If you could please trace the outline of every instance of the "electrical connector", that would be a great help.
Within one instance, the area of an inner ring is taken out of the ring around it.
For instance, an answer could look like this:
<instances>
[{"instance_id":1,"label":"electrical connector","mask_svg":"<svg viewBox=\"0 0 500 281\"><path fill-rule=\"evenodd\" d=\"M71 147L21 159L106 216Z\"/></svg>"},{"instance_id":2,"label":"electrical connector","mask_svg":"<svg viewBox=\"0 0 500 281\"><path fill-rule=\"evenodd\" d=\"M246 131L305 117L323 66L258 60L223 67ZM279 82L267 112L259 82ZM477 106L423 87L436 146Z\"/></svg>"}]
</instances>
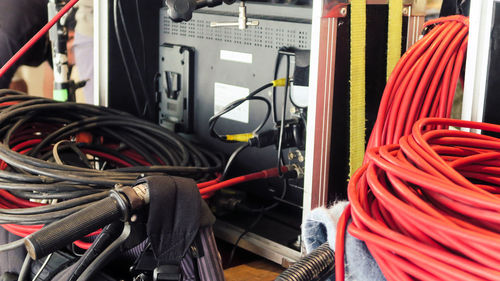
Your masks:
<instances>
[{"instance_id":1,"label":"electrical connector","mask_svg":"<svg viewBox=\"0 0 500 281\"><path fill-rule=\"evenodd\" d=\"M285 126L283 136L282 144L282 148L296 147L300 149L304 149L305 145L305 125L303 121L299 119L290 119L285 121ZM278 124L275 128L255 134L253 137L248 140L250 146L255 147L261 148L266 147L272 145L278 145L279 140L280 124Z\"/></svg>"}]
</instances>

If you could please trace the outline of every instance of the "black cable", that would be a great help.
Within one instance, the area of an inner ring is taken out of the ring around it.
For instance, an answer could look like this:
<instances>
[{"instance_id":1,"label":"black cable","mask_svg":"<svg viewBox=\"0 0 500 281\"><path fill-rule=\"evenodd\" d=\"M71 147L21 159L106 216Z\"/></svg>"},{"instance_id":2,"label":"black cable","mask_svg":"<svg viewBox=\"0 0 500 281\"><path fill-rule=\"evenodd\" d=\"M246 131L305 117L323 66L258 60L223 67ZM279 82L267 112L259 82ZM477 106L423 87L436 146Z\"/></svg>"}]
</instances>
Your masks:
<instances>
[{"instance_id":1,"label":"black cable","mask_svg":"<svg viewBox=\"0 0 500 281\"><path fill-rule=\"evenodd\" d=\"M47 265L53 254L54 253L52 253L48 255L45 260L32 280L36 281L37 279L43 271Z\"/></svg>"},{"instance_id":2,"label":"black cable","mask_svg":"<svg viewBox=\"0 0 500 281\"><path fill-rule=\"evenodd\" d=\"M226 140L225 136L220 134L216 131L215 126L220 117L234 109L245 102L251 100L256 100L263 101L268 107L268 112L266 116L259 126L253 131L258 131L264 126L268 119L270 114L270 106L269 101L263 98L254 96L258 94L268 88L273 87L273 83L267 83L249 94L249 95L243 98L237 100L229 104L220 111L209 119L209 131L211 136L225 142L233 142Z\"/></svg>"},{"instance_id":3,"label":"black cable","mask_svg":"<svg viewBox=\"0 0 500 281\"><path fill-rule=\"evenodd\" d=\"M278 54L276 58L274 70L273 80L274 80L278 79L279 69L280 68L283 56L287 56L288 58L295 53L295 49L292 47L282 47L278 50ZM277 89L275 88L274 87L272 95L273 105L273 120L276 125L279 121L278 120L278 115L276 106L277 104ZM288 75L287 78L289 78Z\"/></svg>"},{"instance_id":4,"label":"black cable","mask_svg":"<svg viewBox=\"0 0 500 281\"><path fill-rule=\"evenodd\" d=\"M233 245L233 247L230 253L230 256L229 256L227 265L229 266L231 265L234 258L234 255L236 251L237 247L237 246L243 237L249 233L262 219L264 215L265 212L263 210L256 219L252 222L250 226L245 229L240 235Z\"/></svg>"},{"instance_id":5,"label":"black cable","mask_svg":"<svg viewBox=\"0 0 500 281\"><path fill-rule=\"evenodd\" d=\"M287 193L288 183L288 179L285 178L281 196L280 195L280 200L266 207L255 209L250 208L240 204L237 209L247 212L252 213L259 213L259 215L255 221L247 228L240 235L234 244L229 257L228 262L229 266L232 262L233 258L238 245L242 238L251 231L252 231L255 226L260 222L267 212L277 207L285 197Z\"/></svg>"},{"instance_id":6,"label":"black cable","mask_svg":"<svg viewBox=\"0 0 500 281\"><path fill-rule=\"evenodd\" d=\"M138 162L131 158L117 151L103 146L89 144L81 143L80 143L76 145L81 149L89 149L94 150L108 154L120 159L128 163L132 166L141 166Z\"/></svg>"},{"instance_id":7,"label":"black cable","mask_svg":"<svg viewBox=\"0 0 500 281\"><path fill-rule=\"evenodd\" d=\"M139 6L139 0L135 0L135 6L137 19L139 32L140 34L141 42L140 40L141 46L141 53L143 61L143 70L146 71L146 54L145 43L145 39L142 21L141 10Z\"/></svg>"},{"instance_id":8,"label":"black cable","mask_svg":"<svg viewBox=\"0 0 500 281\"><path fill-rule=\"evenodd\" d=\"M91 168L92 168L92 166L89 161L89 160L86 155L82 152L74 142L71 142L69 146L72 151L75 152L75 153L86 167Z\"/></svg>"},{"instance_id":9,"label":"black cable","mask_svg":"<svg viewBox=\"0 0 500 281\"><path fill-rule=\"evenodd\" d=\"M249 145L247 142L239 147L232 153L227 162L224 169L220 179L220 181L224 181L227 177L232 164L234 163L234 161L236 158L241 152L249 147Z\"/></svg>"},{"instance_id":10,"label":"black cable","mask_svg":"<svg viewBox=\"0 0 500 281\"><path fill-rule=\"evenodd\" d=\"M97 201L105 198L109 196L109 192L102 192L98 194L89 195L82 197L64 201L54 204L37 207L29 208L7 209L0 209L0 213L7 214L27 215L32 214L45 214L51 212L70 209L71 208L85 204Z\"/></svg>"},{"instance_id":11,"label":"black cable","mask_svg":"<svg viewBox=\"0 0 500 281\"><path fill-rule=\"evenodd\" d=\"M278 150L277 165L280 177L284 176L281 170L283 155L282 146L286 115L286 105L289 93L290 75L290 53L281 53L287 49L283 47L278 54L275 66L274 75L274 80L276 80L278 76L279 67L283 56L286 56L287 61L286 74L286 80L283 100L281 121L278 121L277 114L277 95L275 86L273 89L273 101L272 105L273 117L275 124L281 123L280 128L277 152ZM269 206L256 209L250 208L243 205L238 206L242 210L251 213L259 212L259 217L241 234L235 243L231 252L228 264L231 264L239 241L260 222L265 213L277 207L286 195L288 187L288 180L284 178L284 182L282 194L279 201L274 203ZM211 136L223 141L227 141L224 137L216 132L215 127L216 121L224 114L232 110L255 95L266 88L261 87L246 97L238 100L230 104L209 120L209 127ZM230 157L222 175L222 180L226 178L228 171L238 154L249 146L249 144L244 144L234 151ZM269 110L264 122L260 124L254 132L260 131L269 117Z\"/></svg>"},{"instance_id":12,"label":"black cable","mask_svg":"<svg viewBox=\"0 0 500 281\"><path fill-rule=\"evenodd\" d=\"M275 124L278 123L278 117L276 105L277 103L277 88L273 88L272 98L273 100L273 120ZM281 61L283 56L284 55L280 53L282 52L278 52L278 54L276 58L274 73L273 80L279 79L278 78L279 68L281 64Z\"/></svg>"},{"instance_id":13,"label":"black cable","mask_svg":"<svg viewBox=\"0 0 500 281\"><path fill-rule=\"evenodd\" d=\"M93 242L91 246L76 263L73 269L72 274L68 280L69 281L73 281L77 280L80 276L86 269L102 252L104 250L109 246L111 242L116 239L124 227L123 223L119 222L115 222L103 228L102 232L98 236Z\"/></svg>"},{"instance_id":14,"label":"black cable","mask_svg":"<svg viewBox=\"0 0 500 281\"><path fill-rule=\"evenodd\" d=\"M91 105L72 103L59 103L42 98L27 98L18 94L13 98L9 96L0 97L0 102L6 99L18 103L0 111L0 159L9 165L5 170L0 169L0 188L19 198L27 200L34 199L59 199L59 203L33 208L9 209L0 209L0 223L13 223L22 225L45 224L69 215L106 196L109 190L117 184L134 185L138 177L153 175L176 175L196 179L210 179L223 168L221 158L210 150L201 149L169 131L159 126L118 111ZM130 167L122 167L112 163L104 170L97 170L89 163L84 163L88 155L95 153L108 162L127 163ZM63 164L58 154L70 148L83 161L72 165ZM40 139L40 143L35 143L22 149L32 149L25 155L11 149L14 146L33 139ZM167 165L139 166L138 159L150 159L152 163L167 162ZM88 143L78 143L76 138L81 132L89 135ZM58 159L60 164L48 161L53 156Z\"/></svg>"},{"instance_id":15,"label":"black cable","mask_svg":"<svg viewBox=\"0 0 500 281\"><path fill-rule=\"evenodd\" d=\"M122 44L122 40L121 37L118 23L118 19L117 4L118 0L114 0L113 3L113 17L114 27L115 33L117 38L118 48L120 52L126 74L130 87L134 101L134 106L135 104L137 115L142 116L141 106L140 106L139 102L139 98L135 88L134 89L134 85L131 74L125 54Z\"/></svg>"},{"instance_id":16,"label":"black cable","mask_svg":"<svg viewBox=\"0 0 500 281\"><path fill-rule=\"evenodd\" d=\"M130 224L126 223L120 236L112 243L98 256L94 260L80 276L76 281L85 281L90 279L99 269L103 267L108 260L111 255L116 252L119 248L128 238L130 236L131 228Z\"/></svg>"},{"instance_id":17,"label":"black cable","mask_svg":"<svg viewBox=\"0 0 500 281\"><path fill-rule=\"evenodd\" d=\"M144 108L143 109L142 116L146 116L147 110L150 105L150 97L147 90L143 77L144 73L140 68L137 59L136 54L132 45L129 34L123 11L121 4L121 0L118 0L118 8L120 19L122 23L124 33L127 44L129 48L129 52L131 53L132 61L137 72L137 76L139 80L140 84L145 100Z\"/></svg>"},{"instance_id":18,"label":"black cable","mask_svg":"<svg viewBox=\"0 0 500 281\"><path fill-rule=\"evenodd\" d=\"M267 106L267 110L265 115L263 119L259 125L251 132L255 134L260 131L266 124L269 119L272 110L272 106L268 100L262 97L253 96L249 97L250 95L244 98L246 100L258 100L264 102ZM226 179L230 168L237 156L244 150L249 147L250 147L249 143L245 143L245 144L236 149L231 155L228 160L226 164L221 177L221 181ZM212 134L217 135L219 139L224 139L224 137L218 134L215 130L215 125L219 117L233 109L238 106L233 105L239 103L239 101L235 101L235 102L227 106L220 112L213 117L212 117L210 121L212 125L210 129Z\"/></svg>"},{"instance_id":19,"label":"black cable","mask_svg":"<svg viewBox=\"0 0 500 281\"><path fill-rule=\"evenodd\" d=\"M289 86L289 80L288 78L290 74L290 58L291 57L287 56L286 79L285 89L282 108L282 112L280 130L278 144L278 156L277 165L279 176L282 177L283 175L281 168L282 163L281 160L283 156L282 147L283 137L285 124L286 112L286 106L288 94Z\"/></svg>"}]
</instances>

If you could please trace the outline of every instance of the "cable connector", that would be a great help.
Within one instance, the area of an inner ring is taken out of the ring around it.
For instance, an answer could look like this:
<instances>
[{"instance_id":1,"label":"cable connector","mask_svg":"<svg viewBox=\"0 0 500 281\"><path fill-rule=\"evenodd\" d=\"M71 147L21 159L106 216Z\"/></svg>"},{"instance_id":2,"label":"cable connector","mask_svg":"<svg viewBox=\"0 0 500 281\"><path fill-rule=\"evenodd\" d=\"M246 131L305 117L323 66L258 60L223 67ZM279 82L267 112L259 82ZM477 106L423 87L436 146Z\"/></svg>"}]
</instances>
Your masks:
<instances>
[{"instance_id":1,"label":"cable connector","mask_svg":"<svg viewBox=\"0 0 500 281\"><path fill-rule=\"evenodd\" d=\"M274 129L268 130L265 131L257 134L252 138L248 140L248 142L251 147L263 148L271 145L276 144L278 137L279 132L280 131L275 128Z\"/></svg>"},{"instance_id":2,"label":"cable connector","mask_svg":"<svg viewBox=\"0 0 500 281\"><path fill-rule=\"evenodd\" d=\"M299 119L290 119L285 121L285 126L283 135L282 146L283 150L285 148L296 147L300 149L304 149L305 143L305 126L303 122ZM279 140L280 124L278 124L275 128L255 134L253 137L248 140L249 146L254 147L263 148L272 145L278 145Z\"/></svg>"}]
</instances>

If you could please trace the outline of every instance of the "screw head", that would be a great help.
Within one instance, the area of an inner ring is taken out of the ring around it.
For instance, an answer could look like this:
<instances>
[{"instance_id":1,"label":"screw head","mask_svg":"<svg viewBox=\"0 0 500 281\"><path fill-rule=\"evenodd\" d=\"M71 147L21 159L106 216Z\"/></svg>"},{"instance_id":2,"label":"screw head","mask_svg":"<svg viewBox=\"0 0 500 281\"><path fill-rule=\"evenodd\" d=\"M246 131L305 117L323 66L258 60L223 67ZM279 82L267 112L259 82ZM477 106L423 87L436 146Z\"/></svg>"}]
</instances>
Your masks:
<instances>
[{"instance_id":1,"label":"screw head","mask_svg":"<svg viewBox=\"0 0 500 281\"><path fill-rule=\"evenodd\" d=\"M347 14L347 9L344 7L340 9L340 13L342 16L346 16Z\"/></svg>"},{"instance_id":2,"label":"screw head","mask_svg":"<svg viewBox=\"0 0 500 281\"><path fill-rule=\"evenodd\" d=\"M135 214L131 216L130 219L131 222L136 222L138 218L139 217Z\"/></svg>"}]
</instances>

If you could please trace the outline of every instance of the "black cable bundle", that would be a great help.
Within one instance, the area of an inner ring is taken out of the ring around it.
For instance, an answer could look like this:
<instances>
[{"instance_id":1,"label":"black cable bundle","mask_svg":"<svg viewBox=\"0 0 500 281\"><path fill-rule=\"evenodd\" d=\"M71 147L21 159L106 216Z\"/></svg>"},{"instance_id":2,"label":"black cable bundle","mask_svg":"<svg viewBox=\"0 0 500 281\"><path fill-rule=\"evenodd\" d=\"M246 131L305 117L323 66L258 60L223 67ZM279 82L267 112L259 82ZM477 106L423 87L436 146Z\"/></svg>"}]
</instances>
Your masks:
<instances>
[{"instance_id":1,"label":"black cable bundle","mask_svg":"<svg viewBox=\"0 0 500 281\"><path fill-rule=\"evenodd\" d=\"M162 174L185 176L202 182L213 177L214 173L221 170L222 161L218 156L191 143L160 126L144 121L126 113L102 107L73 103L60 103L47 99L22 95L18 93L4 90L0 92L0 160L4 161L0 170L0 188L21 200L39 199L50 200L57 199L59 203L30 208L22 208L0 194L0 224L13 223L23 225L46 224L75 212L108 195L108 190L114 188L116 184L133 185L138 177ZM81 133L91 135L91 140L80 142L76 140ZM61 159L62 152L66 153L65 159Z\"/></svg>"}]
</instances>

